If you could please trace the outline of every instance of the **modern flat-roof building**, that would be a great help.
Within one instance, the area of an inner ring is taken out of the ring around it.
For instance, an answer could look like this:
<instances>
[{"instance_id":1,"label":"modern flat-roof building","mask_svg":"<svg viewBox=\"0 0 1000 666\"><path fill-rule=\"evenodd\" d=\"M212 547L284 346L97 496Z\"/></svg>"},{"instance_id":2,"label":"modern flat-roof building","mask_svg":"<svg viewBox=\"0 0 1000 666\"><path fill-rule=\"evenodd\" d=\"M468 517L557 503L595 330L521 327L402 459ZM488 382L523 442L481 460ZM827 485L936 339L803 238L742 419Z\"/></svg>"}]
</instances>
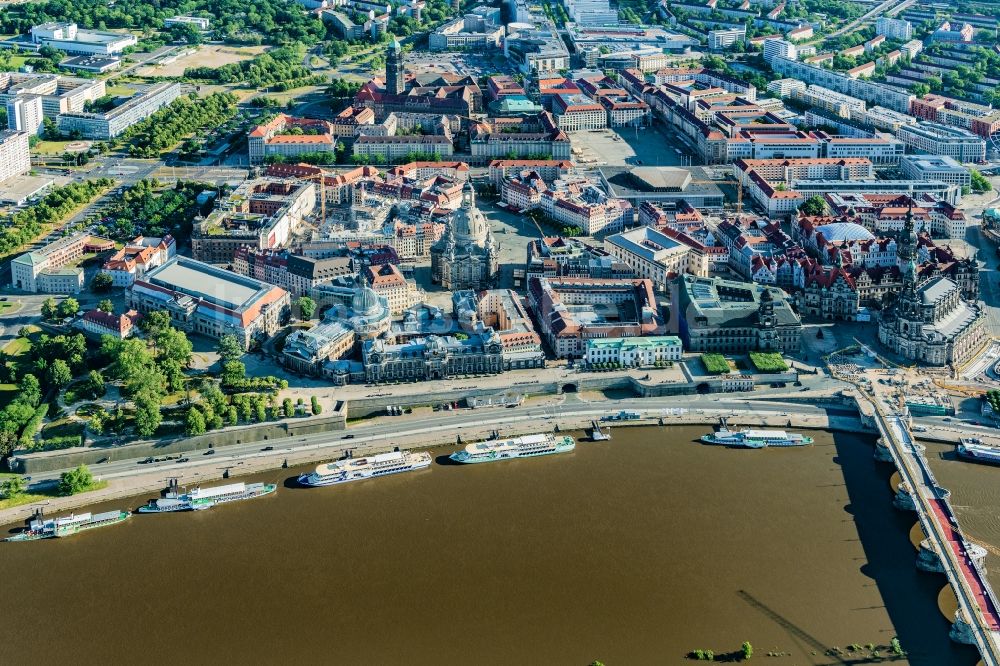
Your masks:
<instances>
[{"instance_id":1,"label":"modern flat-roof building","mask_svg":"<svg viewBox=\"0 0 1000 666\"><path fill-rule=\"evenodd\" d=\"M274 334L286 320L290 311L290 298L288 292L278 287L188 258L175 257L133 283L129 293L130 306L144 314L157 310L169 311L172 324L178 329L218 339L227 334L235 335L245 348Z\"/></svg>"},{"instance_id":2,"label":"modern flat-roof building","mask_svg":"<svg viewBox=\"0 0 1000 666\"><path fill-rule=\"evenodd\" d=\"M68 58L59 63L60 68L69 70L99 74L115 70L121 67L122 60L116 57L111 57L90 55Z\"/></svg>"},{"instance_id":3,"label":"modern flat-roof building","mask_svg":"<svg viewBox=\"0 0 1000 666\"><path fill-rule=\"evenodd\" d=\"M602 184L610 197L627 200L635 206L644 201L652 201L668 207L675 207L681 202L685 202L694 207L703 210L721 210L724 202L724 194L702 167L623 167L607 166L598 168Z\"/></svg>"},{"instance_id":4,"label":"modern flat-roof building","mask_svg":"<svg viewBox=\"0 0 1000 666\"><path fill-rule=\"evenodd\" d=\"M178 98L181 92L181 84L170 82L154 85L105 113L99 113L80 111L68 112L60 114L57 121L60 131L68 133L79 132L83 137L99 140L107 140L118 136L131 126L149 117Z\"/></svg>"},{"instance_id":5,"label":"modern flat-roof building","mask_svg":"<svg viewBox=\"0 0 1000 666\"><path fill-rule=\"evenodd\" d=\"M798 79L810 84L816 84L864 100L869 103L886 107L899 112L907 112L914 97L911 91L859 78L853 78L844 73L833 71L816 65L798 61L786 57L776 56L771 60L771 68L779 75Z\"/></svg>"},{"instance_id":6,"label":"modern flat-roof building","mask_svg":"<svg viewBox=\"0 0 1000 666\"><path fill-rule=\"evenodd\" d=\"M443 51L456 49L482 51L499 48L500 42L504 34L504 27L501 22L499 9L480 6L469 9L461 16L454 18L435 29L429 36L429 50L434 51Z\"/></svg>"},{"instance_id":7,"label":"modern flat-roof building","mask_svg":"<svg viewBox=\"0 0 1000 666\"><path fill-rule=\"evenodd\" d=\"M274 248L284 245L300 222L315 209L317 184L298 180L266 177L244 182L235 190L206 218L196 225L191 239L192 253L196 259L216 263L230 263L238 249L245 246L260 249Z\"/></svg>"},{"instance_id":8,"label":"modern flat-roof building","mask_svg":"<svg viewBox=\"0 0 1000 666\"><path fill-rule=\"evenodd\" d=\"M738 42L744 41L746 36L746 27L741 28L710 30L708 33L708 46L710 50L722 50L730 47Z\"/></svg>"},{"instance_id":9,"label":"modern flat-roof building","mask_svg":"<svg viewBox=\"0 0 1000 666\"><path fill-rule=\"evenodd\" d=\"M883 36L889 39L900 41L907 41L911 39L913 34L912 25L909 21L900 19L894 19L882 16L878 18L876 22L876 34Z\"/></svg>"},{"instance_id":10,"label":"modern flat-roof building","mask_svg":"<svg viewBox=\"0 0 1000 666\"><path fill-rule=\"evenodd\" d=\"M915 152L947 156L964 163L985 161L986 151L986 141L973 133L957 127L953 127L934 122L920 122L916 124L901 126L897 132L897 138Z\"/></svg>"},{"instance_id":11,"label":"modern flat-roof building","mask_svg":"<svg viewBox=\"0 0 1000 666\"><path fill-rule=\"evenodd\" d=\"M87 103L105 96L106 88L104 80L67 77L51 74L42 74L10 72L0 72L0 103L7 105L16 100L29 100L35 97L41 98L43 115L55 121L59 114L82 111ZM8 112L8 125L10 129L18 129L32 131L32 127L15 125L15 118Z\"/></svg>"},{"instance_id":12,"label":"modern flat-roof building","mask_svg":"<svg viewBox=\"0 0 1000 666\"><path fill-rule=\"evenodd\" d=\"M208 31L210 27L210 19L202 17L179 15L170 18L164 19L164 26L168 28L177 25L191 25L203 32Z\"/></svg>"},{"instance_id":13,"label":"modern flat-roof building","mask_svg":"<svg viewBox=\"0 0 1000 666\"><path fill-rule=\"evenodd\" d=\"M937 155L909 155L901 158L900 167L906 177L918 181L942 181L962 187L971 186L971 174L969 170L960 164L952 157Z\"/></svg>"},{"instance_id":14,"label":"modern flat-roof building","mask_svg":"<svg viewBox=\"0 0 1000 666\"><path fill-rule=\"evenodd\" d=\"M119 54L127 48L137 44L137 37L133 34L83 29L79 29L76 23L68 22L51 22L32 27L31 32L32 42L39 47L48 46L67 53L78 54L110 55Z\"/></svg>"},{"instance_id":15,"label":"modern flat-roof building","mask_svg":"<svg viewBox=\"0 0 1000 666\"><path fill-rule=\"evenodd\" d=\"M797 60L798 54L796 45L786 40L778 38L768 38L763 41L762 46L763 57L766 63L770 63L775 57L783 57L792 60Z\"/></svg>"},{"instance_id":16,"label":"modern flat-roof building","mask_svg":"<svg viewBox=\"0 0 1000 666\"><path fill-rule=\"evenodd\" d=\"M796 353L800 350L802 325L800 317L792 308L786 293L780 288L752 283L738 282L717 277L700 277L684 275L679 277L678 297L680 334L685 349L690 352L715 352L733 354L755 351L771 351L783 353Z\"/></svg>"},{"instance_id":17,"label":"modern flat-roof building","mask_svg":"<svg viewBox=\"0 0 1000 666\"><path fill-rule=\"evenodd\" d=\"M0 184L14 177L28 173L31 169L29 149L29 132L7 129L9 130L0 130Z\"/></svg>"}]
</instances>

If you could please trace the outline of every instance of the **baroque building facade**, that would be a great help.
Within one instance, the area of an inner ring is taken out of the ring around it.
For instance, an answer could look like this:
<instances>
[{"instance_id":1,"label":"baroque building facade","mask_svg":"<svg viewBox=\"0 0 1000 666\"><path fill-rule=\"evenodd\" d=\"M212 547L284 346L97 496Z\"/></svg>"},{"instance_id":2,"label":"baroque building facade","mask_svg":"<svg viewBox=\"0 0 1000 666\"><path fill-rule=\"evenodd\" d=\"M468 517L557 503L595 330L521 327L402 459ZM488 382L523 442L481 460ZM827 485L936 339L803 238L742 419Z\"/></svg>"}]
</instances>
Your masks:
<instances>
[{"instance_id":1,"label":"baroque building facade","mask_svg":"<svg viewBox=\"0 0 1000 666\"><path fill-rule=\"evenodd\" d=\"M487 221L475 204L475 193L470 182L463 187L461 207L455 212L444 236L431 247L431 261L432 281L451 291L489 289L492 285L498 273L498 247Z\"/></svg>"},{"instance_id":2,"label":"baroque building facade","mask_svg":"<svg viewBox=\"0 0 1000 666\"><path fill-rule=\"evenodd\" d=\"M973 358L990 340L985 326L986 314L982 303L969 301L963 298L961 286L947 277L937 276L920 280L915 263L916 236L913 230L912 214L908 214L906 221L903 240L899 245L900 260L903 265L903 287L897 298L890 303L880 318L878 331L880 343L893 352L907 359L932 365L960 367Z\"/></svg>"}]
</instances>

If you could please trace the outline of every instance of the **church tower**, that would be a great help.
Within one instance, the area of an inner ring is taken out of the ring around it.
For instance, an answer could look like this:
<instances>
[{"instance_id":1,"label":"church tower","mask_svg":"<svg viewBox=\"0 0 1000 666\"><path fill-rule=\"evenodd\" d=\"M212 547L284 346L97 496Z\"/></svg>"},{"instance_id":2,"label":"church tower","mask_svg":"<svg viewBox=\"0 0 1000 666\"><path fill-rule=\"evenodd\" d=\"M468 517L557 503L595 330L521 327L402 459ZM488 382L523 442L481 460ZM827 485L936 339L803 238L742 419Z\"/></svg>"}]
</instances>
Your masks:
<instances>
[{"instance_id":1,"label":"church tower","mask_svg":"<svg viewBox=\"0 0 1000 666\"><path fill-rule=\"evenodd\" d=\"M914 293L916 284L916 272L917 238L914 227L913 220L912 201L906 215L904 226L897 243L897 253L898 265L902 273L904 293Z\"/></svg>"},{"instance_id":2,"label":"church tower","mask_svg":"<svg viewBox=\"0 0 1000 666\"><path fill-rule=\"evenodd\" d=\"M392 95L400 95L404 94L405 78L403 56L402 48L397 39L394 38L387 49L386 58L385 85L386 93Z\"/></svg>"}]
</instances>

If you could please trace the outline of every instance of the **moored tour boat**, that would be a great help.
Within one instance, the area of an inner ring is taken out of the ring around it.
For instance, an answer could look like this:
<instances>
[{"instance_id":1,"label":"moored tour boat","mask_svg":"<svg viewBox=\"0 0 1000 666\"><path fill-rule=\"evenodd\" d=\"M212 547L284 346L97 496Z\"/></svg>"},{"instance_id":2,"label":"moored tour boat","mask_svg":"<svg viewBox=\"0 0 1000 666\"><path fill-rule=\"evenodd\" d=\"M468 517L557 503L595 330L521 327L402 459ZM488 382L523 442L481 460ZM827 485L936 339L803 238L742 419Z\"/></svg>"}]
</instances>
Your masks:
<instances>
[{"instance_id":1,"label":"moored tour boat","mask_svg":"<svg viewBox=\"0 0 1000 666\"><path fill-rule=\"evenodd\" d=\"M56 518L46 519L40 513L30 521L28 528L21 532L3 540L5 541L25 541L52 538L59 538L73 535L86 530L117 524L126 521L131 515L129 511L117 510L95 514L89 513L73 514Z\"/></svg>"},{"instance_id":2,"label":"moored tour boat","mask_svg":"<svg viewBox=\"0 0 1000 666\"><path fill-rule=\"evenodd\" d=\"M468 444L465 448L451 455L449 459L461 463L476 463L560 453L571 451L575 448L575 442L573 438L568 436L560 436L544 433L506 439L490 440Z\"/></svg>"},{"instance_id":3,"label":"moored tour boat","mask_svg":"<svg viewBox=\"0 0 1000 666\"><path fill-rule=\"evenodd\" d=\"M317 466L312 473L300 475L297 480L301 485L312 486L324 486L406 472L427 467L431 465L431 455L427 452L405 452L395 451L362 458L341 460Z\"/></svg>"}]
</instances>

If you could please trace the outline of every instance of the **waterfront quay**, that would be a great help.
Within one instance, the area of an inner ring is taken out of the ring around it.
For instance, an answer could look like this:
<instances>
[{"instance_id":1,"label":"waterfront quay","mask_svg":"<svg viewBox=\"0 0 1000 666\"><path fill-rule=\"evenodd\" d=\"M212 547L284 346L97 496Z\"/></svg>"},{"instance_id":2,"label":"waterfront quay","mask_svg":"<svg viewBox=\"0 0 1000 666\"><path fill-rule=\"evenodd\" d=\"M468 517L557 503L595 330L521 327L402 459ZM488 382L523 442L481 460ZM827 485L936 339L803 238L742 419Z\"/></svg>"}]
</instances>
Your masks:
<instances>
[{"instance_id":1,"label":"waterfront quay","mask_svg":"<svg viewBox=\"0 0 1000 666\"><path fill-rule=\"evenodd\" d=\"M781 396L752 400L742 395L688 396L588 401L574 394L548 398L513 409L499 408L470 409L367 419L345 430L221 447L212 456L197 451L187 455L188 462L167 461L140 465L137 459L115 460L94 467L94 475L109 483L105 489L81 495L51 498L43 504L28 504L0 511L0 525L25 520L36 508L43 507L48 513L163 489L171 477L189 486L273 469L339 458L348 454L359 456L399 449L426 448L484 439L496 431L506 436L556 430L583 430L595 419L623 410L638 411L643 417L629 425L705 425L708 430L723 417L732 425L788 427L858 432L862 425L852 401L844 403L835 395L815 396L816 404L783 401ZM55 483L64 469L32 474L31 484L34 489Z\"/></svg>"}]
</instances>

